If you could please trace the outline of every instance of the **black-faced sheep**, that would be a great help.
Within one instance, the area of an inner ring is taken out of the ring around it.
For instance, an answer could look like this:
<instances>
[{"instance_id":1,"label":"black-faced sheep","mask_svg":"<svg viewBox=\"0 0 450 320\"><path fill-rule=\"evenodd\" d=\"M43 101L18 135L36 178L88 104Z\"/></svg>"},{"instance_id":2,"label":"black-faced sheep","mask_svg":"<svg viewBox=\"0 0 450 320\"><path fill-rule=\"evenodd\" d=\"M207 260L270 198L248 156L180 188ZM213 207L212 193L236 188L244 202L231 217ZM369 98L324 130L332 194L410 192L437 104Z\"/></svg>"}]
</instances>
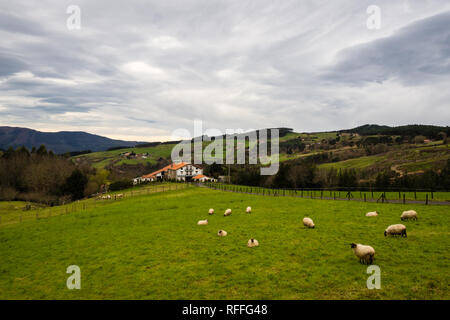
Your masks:
<instances>
[{"instance_id":1,"label":"black-faced sheep","mask_svg":"<svg viewBox=\"0 0 450 320\"><path fill-rule=\"evenodd\" d=\"M406 228L407 227L402 224L397 224L393 225L390 225L384 232L384 236L391 235L400 235L403 237L407 237Z\"/></svg>"},{"instance_id":2,"label":"black-faced sheep","mask_svg":"<svg viewBox=\"0 0 450 320\"><path fill-rule=\"evenodd\" d=\"M371 246L359 244L351 243L351 247L353 250L355 254L359 259L360 263L371 264L372 264L374 258L375 252L375 250Z\"/></svg>"},{"instance_id":3,"label":"black-faced sheep","mask_svg":"<svg viewBox=\"0 0 450 320\"><path fill-rule=\"evenodd\" d=\"M303 220L304 227L305 226L309 228L315 228L315 225L312 219L307 217L306 216Z\"/></svg>"},{"instance_id":4,"label":"black-faced sheep","mask_svg":"<svg viewBox=\"0 0 450 320\"><path fill-rule=\"evenodd\" d=\"M254 239L249 239L247 245L249 247L254 247L259 246L259 244L258 240Z\"/></svg>"},{"instance_id":5,"label":"black-faced sheep","mask_svg":"<svg viewBox=\"0 0 450 320\"><path fill-rule=\"evenodd\" d=\"M227 236L227 232L224 230L219 230L217 234L219 236Z\"/></svg>"},{"instance_id":6,"label":"black-faced sheep","mask_svg":"<svg viewBox=\"0 0 450 320\"><path fill-rule=\"evenodd\" d=\"M224 216L228 216L231 215L232 212L231 209L227 209L224 213Z\"/></svg>"},{"instance_id":7,"label":"black-faced sheep","mask_svg":"<svg viewBox=\"0 0 450 320\"><path fill-rule=\"evenodd\" d=\"M213 215L214 213L214 209L212 208L210 208L208 212L209 215Z\"/></svg>"},{"instance_id":8,"label":"black-faced sheep","mask_svg":"<svg viewBox=\"0 0 450 320\"><path fill-rule=\"evenodd\" d=\"M402 221L407 220L417 220L417 212L413 210L407 210L409 211L404 211L401 216L401 219Z\"/></svg>"}]
</instances>

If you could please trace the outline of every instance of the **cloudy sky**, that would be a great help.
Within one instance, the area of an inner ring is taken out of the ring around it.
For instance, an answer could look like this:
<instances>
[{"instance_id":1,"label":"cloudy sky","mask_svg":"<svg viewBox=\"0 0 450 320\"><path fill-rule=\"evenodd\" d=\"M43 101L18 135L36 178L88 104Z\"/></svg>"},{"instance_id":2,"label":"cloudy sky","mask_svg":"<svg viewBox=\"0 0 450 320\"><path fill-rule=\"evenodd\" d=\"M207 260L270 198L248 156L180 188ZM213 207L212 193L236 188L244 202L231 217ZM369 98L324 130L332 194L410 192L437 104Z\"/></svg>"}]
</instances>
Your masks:
<instances>
[{"instance_id":1,"label":"cloudy sky","mask_svg":"<svg viewBox=\"0 0 450 320\"><path fill-rule=\"evenodd\" d=\"M146 141L170 139L171 132L179 127L192 130L194 119L204 120L204 128L240 128L244 129L283 126L291 127L298 131L315 131L347 128L368 123L399 125L415 123L450 125L450 0L334 0L255 1L235 0L81 1L51 1L1 0L0 5L0 125L27 127L44 131L85 131L115 138ZM370 15L366 11L369 5L377 5L381 10L381 28L369 31L366 22ZM67 26L69 5L78 5L81 11L81 29L70 30Z\"/></svg>"}]
</instances>

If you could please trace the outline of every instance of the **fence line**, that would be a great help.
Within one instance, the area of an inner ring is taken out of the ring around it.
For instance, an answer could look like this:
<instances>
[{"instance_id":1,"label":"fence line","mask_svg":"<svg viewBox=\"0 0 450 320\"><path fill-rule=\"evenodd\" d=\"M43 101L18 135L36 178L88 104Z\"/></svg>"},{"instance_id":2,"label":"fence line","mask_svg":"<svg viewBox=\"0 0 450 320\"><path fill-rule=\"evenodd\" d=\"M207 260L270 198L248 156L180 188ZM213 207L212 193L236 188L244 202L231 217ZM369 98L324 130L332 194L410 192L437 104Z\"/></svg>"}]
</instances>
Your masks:
<instances>
[{"instance_id":1,"label":"fence line","mask_svg":"<svg viewBox=\"0 0 450 320\"><path fill-rule=\"evenodd\" d=\"M340 190L332 188L330 189L320 189L316 188L306 189L278 189L258 187L227 184L215 183L206 182L198 185L217 190L258 195L267 196L285 196L327 200L341 200L383 203L405 203L427 204L450 205L450 200L446 199L441 199L435 200L434 197L436 192L431 190L425 191L412 190L408 191L390 191L372 190L368 191L358 190ZM424 200L418 199L418 193L424 193L426 191ZM407 198L406 194L411 194L411 199Z\"/></svg>"},{"instance_id":2,"label":"fence line","mask_svg":"<svg viewBox=\"0 0 450 320\"><path fill-rule=\"evenodd\" d=\"M0 216L0 226L24 222L34 220L45 219L56 216L66 215L75 212L80 212L99 207L125 199L138 196L185 189L193 187L193 185L189 183L173 183L169 184L162 184L136 190L124 191L125 192L106 193L102 195L110 194L111 198L107 199L91 198L84 201L77 201L63 206L45 207L32 210L23 211L18 215L13 213L11 219L7 219L9 215ZM117 195L122 194L122 197Z\"/></svg>"}]
</instances>

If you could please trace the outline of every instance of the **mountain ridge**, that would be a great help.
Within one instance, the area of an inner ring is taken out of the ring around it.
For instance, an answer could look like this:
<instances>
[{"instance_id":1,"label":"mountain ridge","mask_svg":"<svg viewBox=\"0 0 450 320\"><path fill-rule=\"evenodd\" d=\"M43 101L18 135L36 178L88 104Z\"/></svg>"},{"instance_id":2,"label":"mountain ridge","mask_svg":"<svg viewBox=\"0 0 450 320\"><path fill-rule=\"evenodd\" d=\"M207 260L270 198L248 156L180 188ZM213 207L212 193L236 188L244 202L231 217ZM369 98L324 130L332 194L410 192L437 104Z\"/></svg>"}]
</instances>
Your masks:
<instances>
[{"instance_id":1,"label":"mountain ridge","mask_svg":"<svg viewBox=\"0 0 450 320\"><path fill-rule=\"evenodd\" d=\"M118 140L109 138L102 136L81 131L70 131L48 132L44 132L28 128L5 126L0 126L0 148L5 150L11 147L15 148L23 146L31 149L41 145L45 145L47 149L59 154L68 152L72 152L85 150L98 151L104 151L110 148L122 146L125 147L133 147L137 144L145 142Z\"/></svg>"}]
</instances>

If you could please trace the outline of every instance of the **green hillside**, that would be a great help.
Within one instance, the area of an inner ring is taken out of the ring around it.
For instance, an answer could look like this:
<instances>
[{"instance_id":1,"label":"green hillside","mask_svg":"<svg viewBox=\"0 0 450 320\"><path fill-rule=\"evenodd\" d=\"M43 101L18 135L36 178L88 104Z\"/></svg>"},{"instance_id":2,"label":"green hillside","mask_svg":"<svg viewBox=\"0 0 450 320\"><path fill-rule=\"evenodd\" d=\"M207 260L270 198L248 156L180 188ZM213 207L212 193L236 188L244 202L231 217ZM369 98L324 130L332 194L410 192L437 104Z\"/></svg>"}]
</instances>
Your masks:
<instances>
[{"instance_id":1,"label":"green hillside","mask_svg":"<svg viewBox=\"0 0 450 320\"><path fill-rule=\"evenodd\" d=\"M201 188L190 188L182 190L145 194L114 201L101 201L102 205L47 218L0 226L0 299L449 299L448 259L450 242L450 207L417 205L380 204L348 201L331 201L249 195L217 191ZM371 245L376 251L374 264L381 268L381 290L367 290L367 266L360 264L350 248L351 241ZM81 270L81 290L67 290L66 285L66 267L77 264ZM387 225L403 222L407 226L408 238L391 238L382 236ZM420 218L416 221L400 222L401 211L412 208L416 209ZM316 223L316 229L304 229L301 221L304 216L310 216ZM249 248L245 245L250 237L259 240L260 247ZM367 218L364 213L375 210L380 212L379 217ZM215 235L220 228L226 230L229 236L221 238ZM223 217L223 211L229 207L234 211L230 217ZM205 226L196 225L199 219L209 219L209 224ZM216 209L216 214L208 216L209 207ZM252 214L244 213L247 206L252 206Z\"/></svg>"}]
</instances>

